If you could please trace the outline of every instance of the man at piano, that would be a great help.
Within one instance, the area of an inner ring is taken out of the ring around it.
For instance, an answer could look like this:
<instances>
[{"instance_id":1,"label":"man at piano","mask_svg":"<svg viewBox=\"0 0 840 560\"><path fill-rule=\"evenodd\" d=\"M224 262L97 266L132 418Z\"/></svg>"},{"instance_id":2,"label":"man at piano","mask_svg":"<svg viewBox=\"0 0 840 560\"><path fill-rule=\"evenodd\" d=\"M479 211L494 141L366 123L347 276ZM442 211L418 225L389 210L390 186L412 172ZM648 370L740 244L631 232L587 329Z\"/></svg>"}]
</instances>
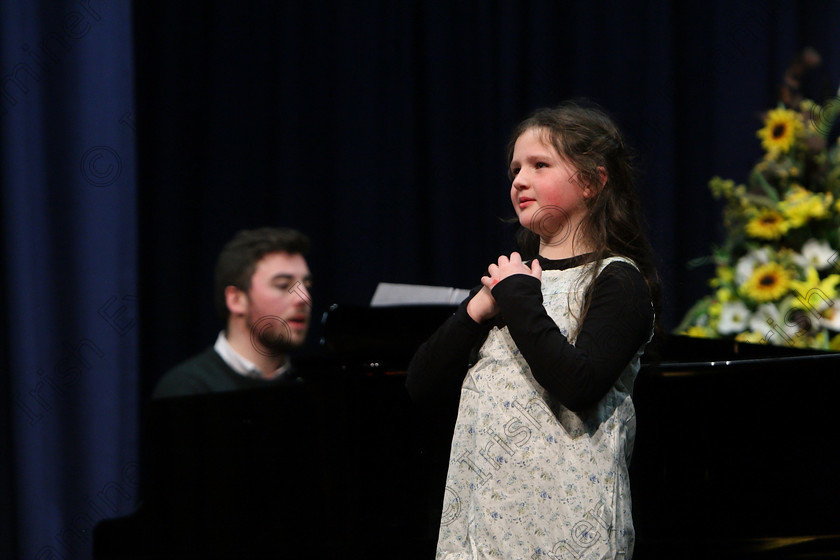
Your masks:
<instances>
[{"instance_id":1,"label":"man at piano","mask_svg":"<svg viewBox=\"0 0 840 560\"><path fill-rule=\"evenodd\" d=\"M303 345L309 327L311 310L311 276L305 257L311 245L307 236L293 229L264 227L239 232L223 248L218 258L215 273L214 297L217 310L226 327L217 337L215 344L170 370L159 381L153 394L154 399L264 387L300 381L290 361L289 354Z\"/></svg>"}]
</instances>

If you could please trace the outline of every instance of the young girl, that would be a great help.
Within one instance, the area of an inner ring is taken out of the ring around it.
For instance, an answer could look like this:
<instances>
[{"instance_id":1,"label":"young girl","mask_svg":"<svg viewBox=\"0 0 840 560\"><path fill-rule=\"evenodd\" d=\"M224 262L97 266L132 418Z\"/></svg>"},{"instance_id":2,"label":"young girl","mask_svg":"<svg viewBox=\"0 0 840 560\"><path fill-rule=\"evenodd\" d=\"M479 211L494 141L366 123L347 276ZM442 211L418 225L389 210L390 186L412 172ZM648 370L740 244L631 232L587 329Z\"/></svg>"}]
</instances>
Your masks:
<instances>
[{"instance_id":1,"label":"young girl","mask_svg":"<svg viewBox=\"0 0 840 560\"><path fill-rule=\"evenodd\" d=\"M458 416L453 436L436 558L596 559L631 558L634 542L628 469L635 433L635 417L631 394L641 355L653 332L658 283L632 183L630 158L618 129L602 111L569 103L553 109L539 110L515 128L509 148L512 204L522 228L519 245L529 264L517 253L500 257L460 307L417 352L409 368L406 386L413 399L422 400L461 387Z\"/></svg>"}]
</instances>

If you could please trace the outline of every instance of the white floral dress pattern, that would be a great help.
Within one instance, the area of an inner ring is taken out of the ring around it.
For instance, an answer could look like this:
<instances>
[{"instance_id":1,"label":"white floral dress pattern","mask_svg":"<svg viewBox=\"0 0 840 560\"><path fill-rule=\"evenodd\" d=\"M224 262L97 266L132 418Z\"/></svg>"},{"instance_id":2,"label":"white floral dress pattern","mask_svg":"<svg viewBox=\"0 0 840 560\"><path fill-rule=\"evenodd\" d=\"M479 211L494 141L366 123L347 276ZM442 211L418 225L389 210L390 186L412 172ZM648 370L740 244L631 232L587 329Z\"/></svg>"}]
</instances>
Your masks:
<instances>
[{"instance_id":1,"label":"white floral dress pattern","mask_svg":"<svg viewBox=\"0 0 840 560\"><path fill-rule=\"evenodd\" d=\"M463 381L458 417L453 436L437 552L437 559L552 559L565 560L624 559L631 557L634 542L628 469L635 433L635 414L630 392L640 365L641 347L615 384L598 404L579 414L565 408L536 382L506 327L492 329L482 347L478 359ZM547 270L542 273L542 291L545 309L572 344L583 297L582 280L594 262L565 270ZM606 265L622 258L603 259L599 273Z\"/></svg>"}]
</instances>

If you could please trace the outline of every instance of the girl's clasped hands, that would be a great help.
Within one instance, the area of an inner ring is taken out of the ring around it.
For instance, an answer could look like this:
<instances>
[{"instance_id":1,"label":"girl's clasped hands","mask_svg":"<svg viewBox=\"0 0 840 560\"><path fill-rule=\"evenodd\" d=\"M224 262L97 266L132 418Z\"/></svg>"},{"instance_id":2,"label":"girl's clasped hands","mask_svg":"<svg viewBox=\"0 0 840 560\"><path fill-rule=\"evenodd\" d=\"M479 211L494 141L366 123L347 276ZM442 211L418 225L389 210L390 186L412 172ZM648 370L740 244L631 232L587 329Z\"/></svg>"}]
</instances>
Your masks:
<instances>
[{"instance_id":1,"label":"girl's clasped hands","mask_svg":"<svg viewBox=\"0 0 840 560\"><path fill-rule=\"evenodd\" d=\"M530 267L524 263L518 252L512 252L509 258L504 255L500 256L497 263L490 264L488 268L488 275L481 277L482 289L470 301L467 307L467 312L474 321L480 323L497 315L499 311L497 304L491 293L492 288L502 280L512 275L519 274L526 274L541 280L542 269L539 262L536 258L531 261Z\"/></svg>"}]
</instances>

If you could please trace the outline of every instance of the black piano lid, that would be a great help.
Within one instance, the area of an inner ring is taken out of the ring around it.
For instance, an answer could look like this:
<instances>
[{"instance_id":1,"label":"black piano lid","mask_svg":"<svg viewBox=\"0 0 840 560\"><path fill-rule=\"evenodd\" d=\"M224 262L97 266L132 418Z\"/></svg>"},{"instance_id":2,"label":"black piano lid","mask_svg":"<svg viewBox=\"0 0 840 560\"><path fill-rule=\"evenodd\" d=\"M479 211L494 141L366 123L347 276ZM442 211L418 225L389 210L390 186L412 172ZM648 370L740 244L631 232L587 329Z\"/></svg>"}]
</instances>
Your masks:
<instances>
[{"instance_id":1,"label":"black piano lid","mask_svg":"<svg viewBox=\"0 0 840 560\"><path fill-rule=\"evenodd\" d=\"M803 348L798 348L786 345L755 344L725 339L711 339L674 335L668 335L663 342L658 363L647 363L645 368L663 375L677 375L719 373L735 373L743 371L777 367L800 368L829 367L840 367L840 353Z\"/></svg>"}]
</instances>

